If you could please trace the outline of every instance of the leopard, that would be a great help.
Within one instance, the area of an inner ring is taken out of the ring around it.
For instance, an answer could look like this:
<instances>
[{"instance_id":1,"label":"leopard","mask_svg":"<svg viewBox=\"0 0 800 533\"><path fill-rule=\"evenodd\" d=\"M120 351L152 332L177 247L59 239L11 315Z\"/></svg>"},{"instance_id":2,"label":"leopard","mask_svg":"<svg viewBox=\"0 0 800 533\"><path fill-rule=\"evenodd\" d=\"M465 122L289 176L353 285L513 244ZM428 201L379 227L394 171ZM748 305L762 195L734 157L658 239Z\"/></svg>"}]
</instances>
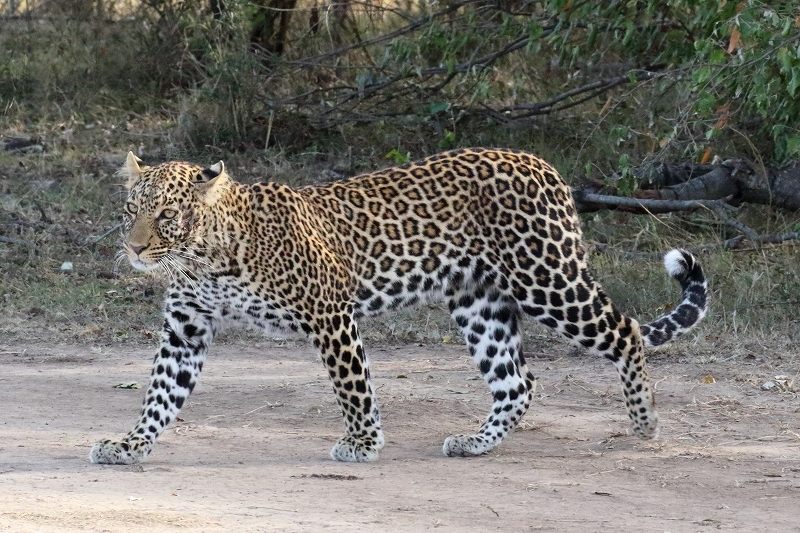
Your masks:
<instances>
[{"instance_id":1,"label":"leopard","mask_svg":"<svg viewBox=\"0 0 800 533\"><path fill-rule=\"evenodd\" d=\"M122 253L136 270L168 272L163 308L163 323L141 412L133 428L120 440L103 439L90 449L91 463L134 464L148 458L157 439L176 418L197 383L213 339L229 325L243 325L266 331L289 331L308 338L318 352L342 412L346 431L329 452L335 461L374 462L385 443L378 402L358 324L359 319L417 304L429 298L443 299L491 393L492 407L477 432L447 436L442 449L446 456L480 456L492 450L515 429L533 401L537 380L523 356L521 324L526 317L550 328L586 354L606 357L616 367L633 433L644 440L657 437L658 415L646 368L644 347L659 346L691 330L706 314L709 299L707 282L699 261L688 251L674 248L663 257L666 270L681 286L681 301L649 324L622 315L590 272L579 219L571 189L552 166L530 153L508 149L472 148L445 152L414 162L332 182L293 188L270 180L246 185L232 179L222 161L208 167L175 161L148 166L130 152L120 172L126 188Z\"/></svg>"}]
</instances>

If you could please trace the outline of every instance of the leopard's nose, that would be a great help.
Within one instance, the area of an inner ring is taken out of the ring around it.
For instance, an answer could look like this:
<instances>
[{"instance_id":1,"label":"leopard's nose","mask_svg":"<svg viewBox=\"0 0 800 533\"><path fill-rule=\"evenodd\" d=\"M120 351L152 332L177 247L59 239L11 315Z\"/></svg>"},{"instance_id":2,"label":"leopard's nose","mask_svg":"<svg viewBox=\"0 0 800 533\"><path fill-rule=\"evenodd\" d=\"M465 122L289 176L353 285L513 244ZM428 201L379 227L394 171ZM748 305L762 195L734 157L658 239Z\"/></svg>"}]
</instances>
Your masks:
<instances>
[{"instance_id":1,"label":"leopard's nose","mask_svg":"<svg viewBox=\"0 0 800 533\"><path fill-rule=\"evenodd\" d=\"M148 247L148 244L139 246L135 245L130 245L129 243L129 247L134 254L138 256L144 250Z\"/></svg>"}]
</instances>

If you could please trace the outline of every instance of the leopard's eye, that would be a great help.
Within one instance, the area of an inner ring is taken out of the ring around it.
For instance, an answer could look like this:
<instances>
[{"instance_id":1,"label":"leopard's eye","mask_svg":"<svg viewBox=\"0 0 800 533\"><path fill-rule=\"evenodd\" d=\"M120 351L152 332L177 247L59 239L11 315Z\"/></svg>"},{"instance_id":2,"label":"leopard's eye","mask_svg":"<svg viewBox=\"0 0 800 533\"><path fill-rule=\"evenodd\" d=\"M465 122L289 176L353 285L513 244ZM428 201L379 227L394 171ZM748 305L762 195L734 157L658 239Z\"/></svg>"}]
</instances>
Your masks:
<instances>
[{"instance_id":1,"label":"leopard's eye","mask_svg":"<svg viewBox=\"0 0 800 533\"><path fill-rule=\"evenodd\" d=\"M159 216L159 218L165 219L170 220L168 219L172 219L176 216L177 212L176 210L168 208L162 210Z\"/></svg>"},{"instance_id":2,"label":"leopard's eye","mask_svg":"<svg viewBox=\"0 0 800 533\"><path fill-rule=\"evenodd\" d=\"M130 214L134 215L138 213L138 207L135 203L131 202L127 202L126 207L126 211Z\"/></svg>"}]
</instances>

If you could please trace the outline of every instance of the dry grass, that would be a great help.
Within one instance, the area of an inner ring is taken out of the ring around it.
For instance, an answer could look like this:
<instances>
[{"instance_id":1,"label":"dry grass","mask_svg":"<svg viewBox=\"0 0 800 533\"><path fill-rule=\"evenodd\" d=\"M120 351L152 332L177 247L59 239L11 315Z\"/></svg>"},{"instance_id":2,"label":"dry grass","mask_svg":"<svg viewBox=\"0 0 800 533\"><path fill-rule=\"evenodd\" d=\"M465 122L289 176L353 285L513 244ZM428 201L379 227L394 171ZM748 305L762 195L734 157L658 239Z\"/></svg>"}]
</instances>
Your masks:
<instances>
[{"instance_id":1,"label":"dry grass","mask_svg":"<svg viewBox=\"0 0 800 533\"><path fill-rule=\"evenodd\" d=\"M133 272L124 264L119 273L113 271L113 257L118 248L116 232L96 241L117 223L124 194L115 173L127 150L142 150L145 159L154 162L172 158L189 158L189 152L171 139L172 120L154 115L105 117L92 121L74 119L65 123L17 126L15 133L40 137L46 149L43 153L19 154L0 153L0 235L15 242L0 244L0 300L3 306L0 334L4 339L33 339L88 343L142 342L149 344L160 325L159 312L163 281ZM712 313L691 339L699 353L765 353L775 348L785 352L794 351L800 338L796 308L800 291L799 248L791 243L755 251L715 252L713 245L731 236L730 230L709 215L649 217L607 212L585 216L584 223L587 241L609 243L616 249L662 252L674 246L709 244L709 252L701 257L711 283ZM206 163L222 158L240 181L272 179L296 185L326 181L390 164L383 156L387 147L351 130L298 154L249 150L229 155L220 150L191 158ZM636 261L608 255L595 255L590 261L598 277L623 312L647 321L677 302L678 290L658 261ZM462 342L443 305L434 303L411 310L387 314L364 323L365 336L374 341L393 343ZM781 231L798 225L798 214L774 212L763 218L763 208L752 207L741 214L749 223L765 231ZM526 341L530 348L546 350L553 341L551 332L529 323ZM64 262L72 262L72 271L60 270ZM398 134L387 130L389 142Z\"/></svg>"}]
</instances>

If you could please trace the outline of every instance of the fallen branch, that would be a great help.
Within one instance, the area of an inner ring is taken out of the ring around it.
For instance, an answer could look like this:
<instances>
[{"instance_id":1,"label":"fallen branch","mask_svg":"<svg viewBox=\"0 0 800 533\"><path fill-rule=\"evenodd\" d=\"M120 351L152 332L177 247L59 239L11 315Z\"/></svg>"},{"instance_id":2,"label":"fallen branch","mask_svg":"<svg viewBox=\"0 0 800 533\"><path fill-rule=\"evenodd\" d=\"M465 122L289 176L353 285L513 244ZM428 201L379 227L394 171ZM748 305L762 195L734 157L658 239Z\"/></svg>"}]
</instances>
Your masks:
<instances>
[{"instance_id":1,"label":"fallen branch","mask_svg":"<svg viewBox=\"0 0 800 533\"><path fill-rule=\"evenodd\" d=\"M664 213L676 211L691 211L701 208L714 209L727 209L732 207L721 200L694 199L690 200L669 200L626 197L589 193L580 189L573 189L573 194L578 212L592 212L609 206L622 207L627 211L639 213Z\"/></svg>"},{"instance_id":2,"label":"fallen branch","mask_svg":"<svg viewBox=\"0 0 800 533\"><path fill-rule=\"evenodd\" d=\"M745 159L734 159L715 165L670 165L659 163L633 170L633 175L639 182L640 188L634 192L634 198L619 198L608 195L593 195L600 190L605 190L604 185L595 183L577 188L573 191L580 211L593 211L611 206L640 213L646 212L655 213L695 209L702 205L711 209L719 209L719 204L703 204L704 201L747 202L767 205L792 210L800 210L800 166L790 167L782 170L768 169L755 165ZM728 223L732 222L721 215Z\"/></svg>"},{"instance_id":3,"label":"fallen branch","mask_svg":"<svg viewBox=\"0 0 800 533\"><path fill-rule=\"evenodd\" d=\"M764 244L778 244L789 241L800 241L800 232L793 232L792 233L765 235L758 235L752 240L742 235L720 242L686 248L686 250L694 254L701 254L712 250L749 251L756 251L762 249ZM618 251L605 244L598 243L594 245L594 250L598 253L606 255L615 255L628 259L632 259L653 260L661 258L663 254L659 252L648 252ZM749 240L752 244L751 246L741 246L744 242Z\"/></svg>"}]
</instances>

